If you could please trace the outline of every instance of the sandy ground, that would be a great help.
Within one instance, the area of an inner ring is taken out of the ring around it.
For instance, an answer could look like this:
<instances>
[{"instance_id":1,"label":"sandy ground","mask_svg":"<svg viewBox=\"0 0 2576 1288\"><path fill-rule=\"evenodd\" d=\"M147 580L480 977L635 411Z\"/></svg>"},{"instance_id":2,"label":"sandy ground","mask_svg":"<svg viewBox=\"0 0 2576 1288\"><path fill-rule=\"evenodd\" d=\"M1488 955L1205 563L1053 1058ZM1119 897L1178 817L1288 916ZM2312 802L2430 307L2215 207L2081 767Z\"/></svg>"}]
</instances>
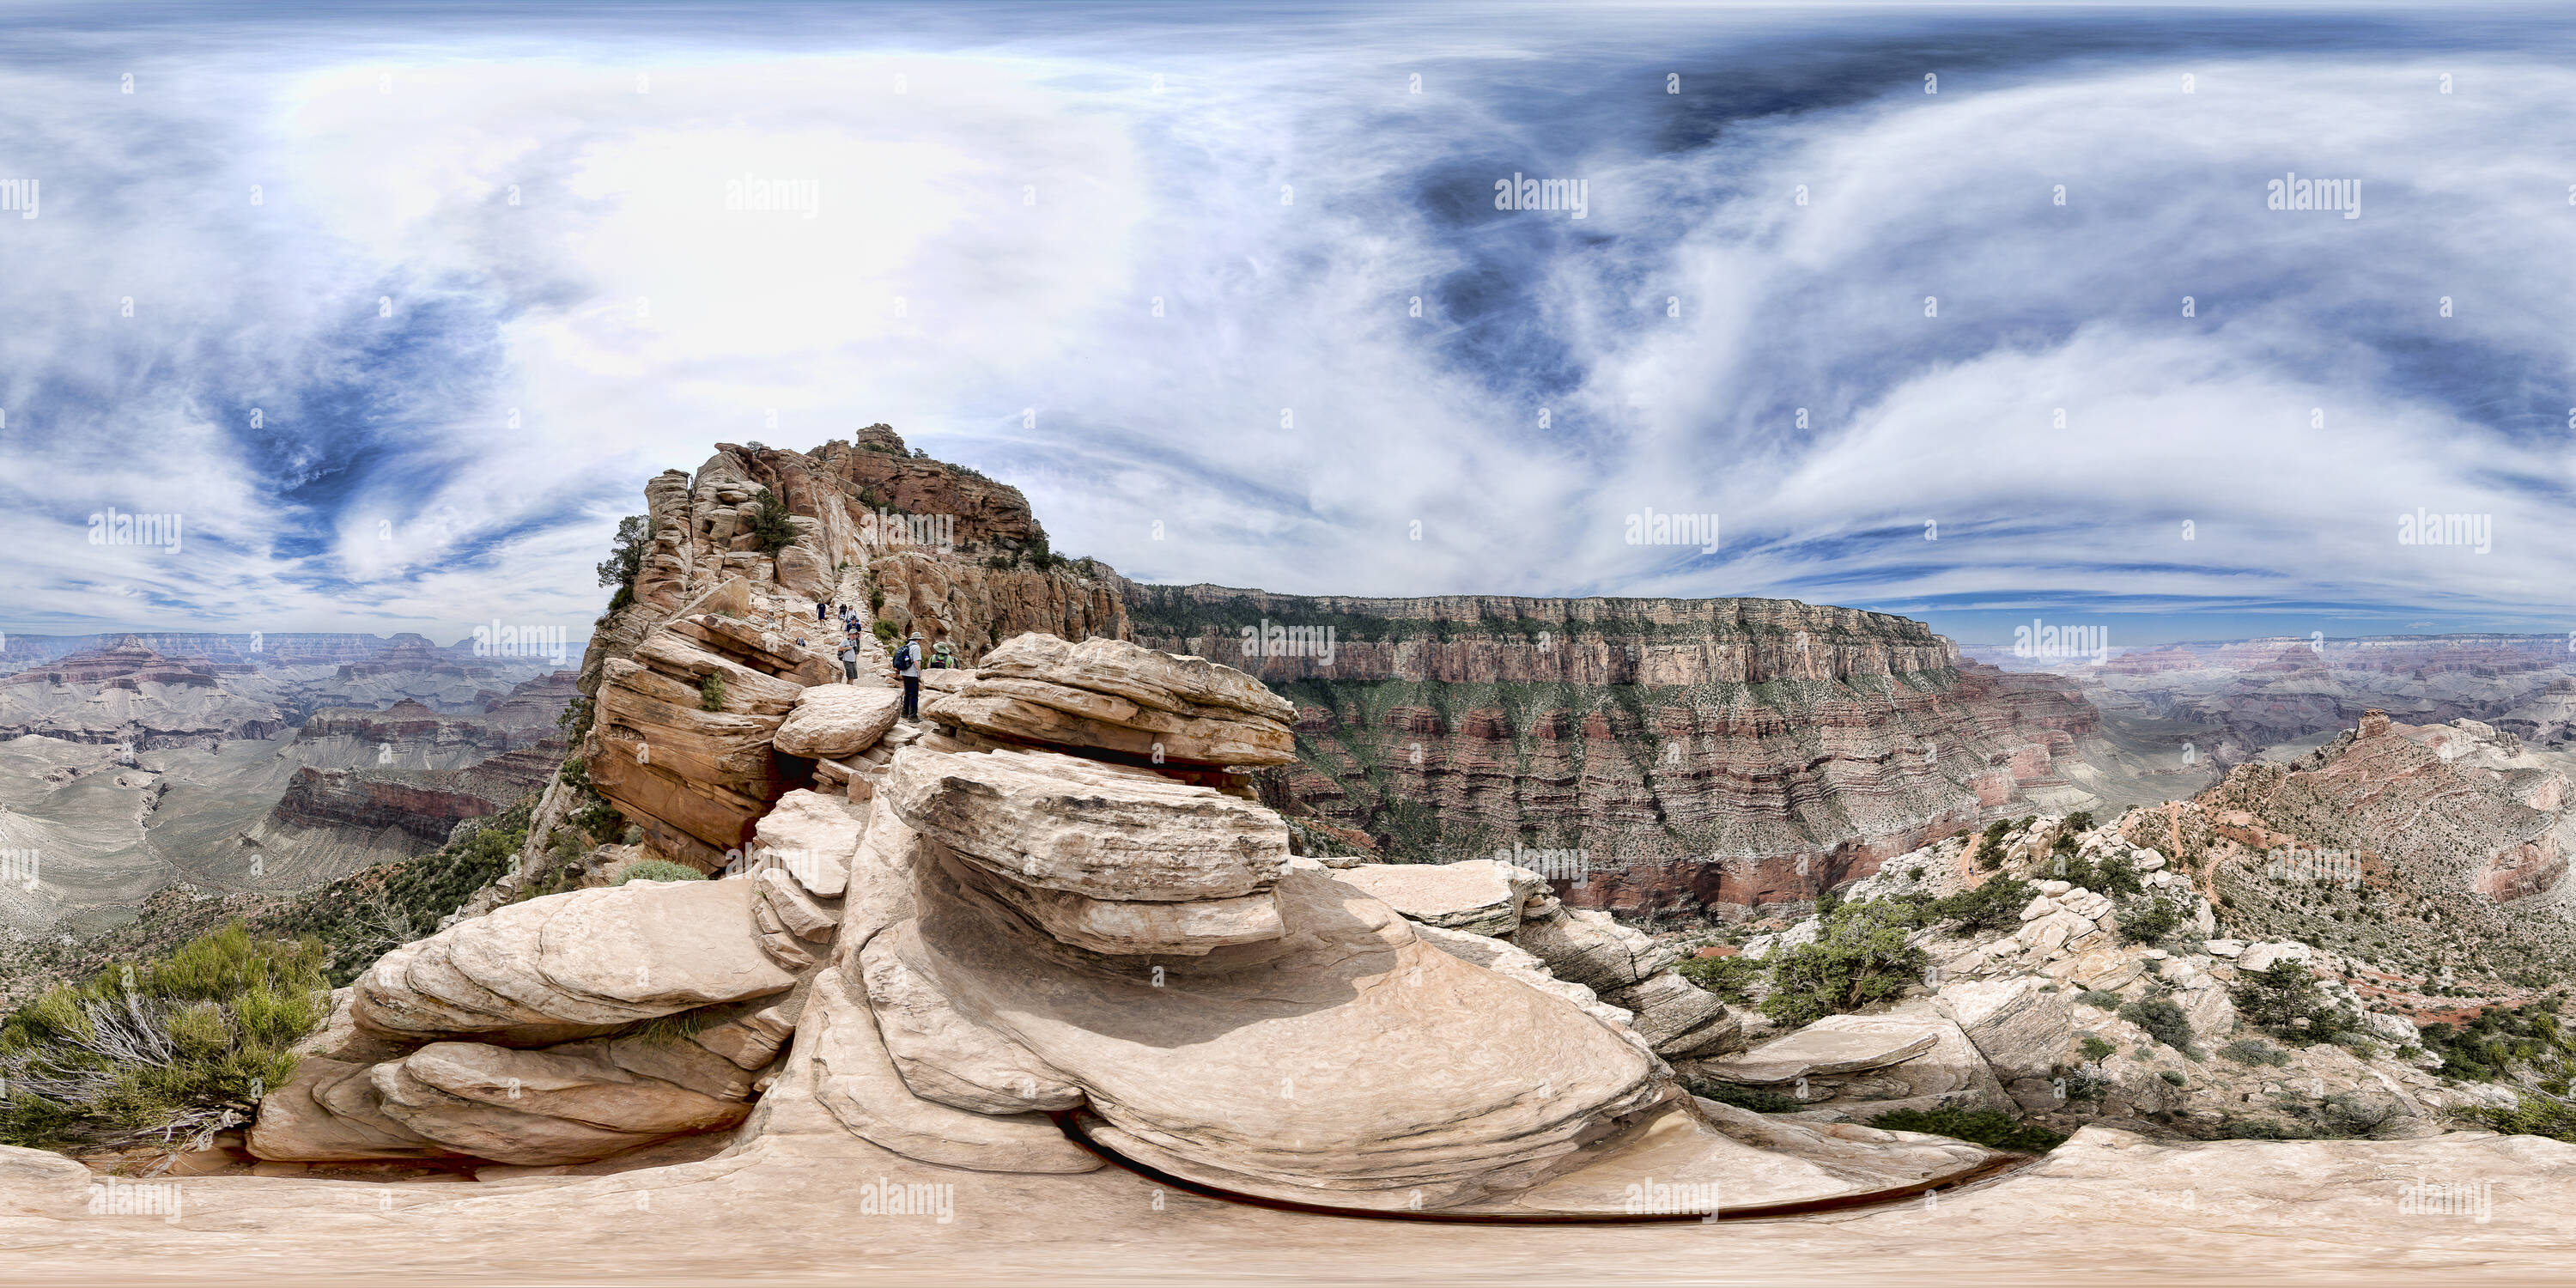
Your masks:
<instances>
[{"instance_id":1,"label":"sandy ground","mask_svg":"<svg viewBox=\"0 0 2576 1288\"><path fill-rule=\"evenodd\" d=\"M598 1176L450 1184L223 1177L178 1181L181 1215L27 1215L24 1191L0 1191L0 1261L9 1285L357 1282L543 1284L1266 1284L2223 1284L2405 1283L2413 1286L2576 1281L2576 1145L2475 1132L2408 1142L2240 1142L2171 1147L2092 1128L2034 1167L1975 1188L1864 1212L1768 1221L1530 1226L1436 1224L1281 1212L1198 1197L1114 1169L1071 1178L991 1175L914 1164L852 1138L765 1137L713 1159ZM942 1216L877 1214L877 1184L945 1186Z\"/></svg>"}]
</instances>

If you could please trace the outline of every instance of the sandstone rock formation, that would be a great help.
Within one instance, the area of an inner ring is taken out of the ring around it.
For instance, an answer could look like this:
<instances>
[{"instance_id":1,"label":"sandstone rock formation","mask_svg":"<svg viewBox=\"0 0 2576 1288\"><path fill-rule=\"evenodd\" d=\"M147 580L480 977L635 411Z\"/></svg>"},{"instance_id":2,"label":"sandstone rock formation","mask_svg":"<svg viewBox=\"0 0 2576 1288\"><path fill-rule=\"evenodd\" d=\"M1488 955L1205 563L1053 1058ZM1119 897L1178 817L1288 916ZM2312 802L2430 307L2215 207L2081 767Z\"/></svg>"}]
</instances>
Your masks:
<instances>
[{"instance_id":1,"label":"sandstone rock formation","mask_svg":"<svg viewBox=\"0 0 2576 1288\"><path fill-rule=\"evenodd\" d=\"M1077 644L1033 633L1015 638L984 657L968 684L930 705L928 716L991 736L1026 742L1109 751L1146 759L1208 765L1276 765L1295 760L1289 725L1295 709L1247 675L1194 657L1174 657L1115 639L1090 639Z\"/></svg>"}]
</instances>

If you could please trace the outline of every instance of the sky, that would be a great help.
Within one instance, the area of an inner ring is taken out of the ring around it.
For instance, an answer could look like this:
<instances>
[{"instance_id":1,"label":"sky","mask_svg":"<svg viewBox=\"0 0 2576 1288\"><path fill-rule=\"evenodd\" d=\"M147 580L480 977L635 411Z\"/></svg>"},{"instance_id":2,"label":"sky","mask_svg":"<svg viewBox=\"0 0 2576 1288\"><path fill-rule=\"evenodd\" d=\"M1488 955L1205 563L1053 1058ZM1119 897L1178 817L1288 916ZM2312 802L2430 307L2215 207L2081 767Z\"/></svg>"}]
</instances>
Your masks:
<instances>
[{"instance_id":1,"label":"sky","mask_svg":"<svg viewBox=\"0 0 2576 1288\"><path fill-rule=\"evenodd\" d=\"M0 567L0 632L414 630L447 642L492 619L585 629L607 598L592 571L647 478L735 441L805 449L872 423L1025 490L1060 553L1097 556L1133 578L1313 593L1785 597L1904 613L1973 645L2033 622L2106 626L2115 645L2267 635L2576 630L2576 132L2570 20L2547 9L1823 6L616 5L0 5ZM1498 209L1521 179L1579 181L1579 209ZM2305 179L2337 209L2271 209L2269 185Z\"/></svg>"}]
</instances>

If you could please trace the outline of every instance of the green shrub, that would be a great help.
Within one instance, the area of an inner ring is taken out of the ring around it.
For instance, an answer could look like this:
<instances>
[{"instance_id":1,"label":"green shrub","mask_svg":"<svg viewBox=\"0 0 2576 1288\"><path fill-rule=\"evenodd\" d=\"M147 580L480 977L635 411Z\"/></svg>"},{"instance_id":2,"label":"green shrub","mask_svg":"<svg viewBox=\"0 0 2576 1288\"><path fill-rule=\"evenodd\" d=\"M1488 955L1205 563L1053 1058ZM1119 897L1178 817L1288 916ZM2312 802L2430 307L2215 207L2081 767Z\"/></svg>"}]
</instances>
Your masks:
<instances>
[{"instance_id":1,"label":"green shrub","mask_svg":"<svg viewBox=\"0 0 2576 1288\"><path fill-rule=\"evenodd\" d=\"M1674 969L1685 981L1729 1001L1741 1003L1747 999L1749 985L1762 971L1763 963L1740 956L1695 957L1684 960Z\"/></svg>"},{"instance_id":2,"label":"green shrub","mask_svg":"<svg viewBox=\"0 0 2576 1288\"><path fill-rule=\"evenodd\" d=\"M898 640L898 632L891 622L881 618L873 622L873 632L882 645L889 649L896 647Z\"/></svg>"},{"instance_id":3,"label":"green shrub","mask_svg":"<svg viewBox=\"0 0 2576 1288\"><path fill-rule=\"evenodd\" d=\"M2492 1081L2512 1071L2516 1065L2540 1066L2543 1071L2565 1074L2576 1051L2558 1016L2540 1003L2511 1008L2490 1007L2465 1024L2431 1023L2421 1029L2422 1046L2443 1056L2443 1073L2468 1080Z\"/></svg>"},{"instance_id":4,"label":"green shrub","mask_svg":"<svg viewBox=\"0 0 2576 1288\"><path fill-rule=\"evenodd\" d=\"M2193 1035L2187 1017L2180 1006L2167 997L2151 997L2127 1003L2119 1009L2119 1016L2145 1030L2158 1041L2178 1051L2188 1052L2192 1049Z\"/></svg>"},{"instance_id":5,"label":"green shrub","mask_svg":"<svg viewBox=\"0 0 2576 1288\"><path fill-rule=\"evenodd\" d=\"M628 865L615 880L614 884L622 885L632 881L696 881L709 879L704 873L682 864L661 859L643 859Z\"/></svg>"},{"instance_id":6,"label":"green shrub","mask_svg":"<svg viewBox=\"0 0 2576 1288\"><path fill-rule=\"evenodd\" d=\"M1758 1113L1774 1113L1789 1112L1804 1108L1803 1104L1790 1095L1773 1090L1755 1088L1732 1083L1707 1081L1685 1078L1684 1086L1691 1094Z\"/></svg>"},{"instance_id":7,"label":"green shrub","mask_svg":"<svg viewBox=\"0 0 2576 1288\"><path fill-rule=\"evenodd\" d=\"M2157 945L2181 928L2185 920L2182 910L2171 901L2158 897L2144 905L2134 905L2122 911L2117 920L2122 941L2128 944Z\"/></svg>"},{"instance_id":8,"label":"green shrub","mask_svg":"<svg viewBox=\"0 0 2576 1288\"><path fill-rule=\"evenodd\" d=\"M297 1059L287 1050L327 1017L326 947L318 942L259 939L233 921L160 958L118 963L84 983L58 985L0 1023L0 1078L7 1083L7 1099L0 1102L0 1143L57 1150L157 1144L175 1152L203 1147L215 1132L246 1122L262 1094L290 1078Z\"/></svg>"},{"instance_id":9,"label":"green shrub","mask_svg":"<svg viewBox=\"0 0 2576 1288\"><path fill-rule=\"evenodd\" d=\"M1973 857L1980 868L1989 871L2000 868L2004 857L2002 839L2011 826L2005 820L1997 820L1984 829Z\"/></svg>"},{"instance_id":10,"label":"green shrub","mask_svg":"<svg viewBox=\"0 0 2576 1288\"><path fill-rule=\"evenodd\" d=\"M1937 1134L2009 1152L2044 1154L2063 1142L2067 1136L2036 1125L2022 1123L1999 1111L1945 1108L1929 1110L1905 1109L1881 1114L1868 1121L1870 1126L1884 1130Z\"/></svg>"},{"instance_id":11,"label":"green shrub","mask_svg":"<svg viewBox=\"0 0 2576 1288\"><path fill-rule=\"evenodd\" d=\"M2123 999L2118 993L2095 989L2085 991L2077 995L2076 1000L2086 1005L2107 1011L2115 1011L2122 1005Z\"/></svg>"},{"instance_id":12,"label":"green shrub","mask_svg":"<svg viewBox=\"0 0 2576 1288\"><path fill-rule=\"evenodd\" d=\"M595 567L599 584L616 588L607 612L616 613L634 602L633 585L640 571L645 550L650 541L647 516L628 516L622 519L612 541L612 553Z\"/></svg>"},{"instance_id":13,"label":"green shrub","mask_svg":"<svg viewBox=\"0 0 2576 1288\"><path fill-rule=\"evenodd\" d=\"M722 710L727 695L721 672L711 672L701 680L699 685L702 709L711 712Z\"/></svg>"},{"instance_id":14,"label":"green shrub","mask_svg":"<svg viewBox=\"0 0 2576 1288\"><path fill-rule=\"evenodd\" d=\"M755 499L757 507L750 534L763 552L773 556L795 540L796 532L791 521L792 513L770 488L762 487Z\"/></svg>"},{"instance_id":15,"label":"green shrub","mask_svg":"<svg viewBox=\"0 0 2576 1288\"><path fill-rule=\"evenodd\" d=\"M2259 1038L2245 1038L2226 1044L2219 1053L2232 1061L2251 1066L2283 1066L2290 1063L2291 1057L2287 1051Z\"/></svg>"},{"instance_id":16,"label":"green shrub","mask_svg":"<svg viewBox=\"0 0 2576 1288\"><path fill-rule=\"evenodd\" d=\"M2097 1062L2115 1053L2116 1047L2096 1034L2088 1032L2082 1036L2079 1047L2086 1060Z\"/></svg>"},{"instance_id":17,"label":"green shrub","mask_svg":"<svg viewBox=\"0 0 2576 1288\"><path fill-rule=\"evenodd\" d=\"M2164 1070L2159 1073L2160 1078L2175 1087L2182 1087L2186 1085L2187 1079L2181 1072L2174 1070Z\"/></svg>"},{"instance_id":18,"label":"green shrub","mask_svg":"<svg viewBox=\"0 0 2576 1288\"><path fill-rule=\"evenodd\" d=\"M2018 924L2020 913L2037 894L2027 883L2011 877L1994 877L1975 888L1932 901L1926 910L1933 919L1957 922L1962 931L2007 929Z\"/></svg>"},{"instance_id":19,"label":"green shrub","mask_svg":"<svg viewBox=\"0 0 2576 1288\"><path fill-rule=\"evenodd\" d=\"M1784 1027L1799 1027L1830 1014L1849 1012L1871 1001L1893 997L1922 978L1929 963L1925 952L1906 943L1907 933L1918 924L1919 906L1908 900L1886 899L1841 905L1827 918L1818 941L1773 953L1770 966L1772 991L1762 1004L1763 1013Z\"/></svg>"},{"instance_id":20,"label":"green shrub","mask_svg":"<svg viewBox=\"0 0 2576 1288\"><path fill-rule=\"evenodd\" d=\"M2283 959L2258 972L2243 972L2229 994L2241 1020L2305 1043L2328 1041L2357 1025L2357 1018L2331 1007L2324 999L2315 977L2304 963Z\"/></svg>"}]
</instances>

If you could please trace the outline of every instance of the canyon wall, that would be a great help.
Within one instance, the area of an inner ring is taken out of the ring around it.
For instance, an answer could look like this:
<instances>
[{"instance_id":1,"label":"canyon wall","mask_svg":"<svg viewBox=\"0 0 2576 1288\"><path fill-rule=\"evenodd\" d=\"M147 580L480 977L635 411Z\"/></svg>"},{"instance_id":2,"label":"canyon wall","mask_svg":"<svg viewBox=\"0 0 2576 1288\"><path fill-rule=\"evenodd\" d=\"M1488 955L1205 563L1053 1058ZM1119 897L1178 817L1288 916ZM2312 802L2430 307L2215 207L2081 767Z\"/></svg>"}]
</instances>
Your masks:
<instances>
[{"instance_id":1,"label":"canyon wall","mask_svg":"<svg viewBox=\"0 0 2576 1288\"><path fill-rule=\"evenodd\" d=\"M2063 786L2055 765L2099 719L2057 676L2010 675L1960 659L1951 643L1905 617L1777 600L1302 597L1210 586L1130 586L1129 611L1138 642L1243 668L1298 702L1298 764L1272 789L1291 809L1396 858L1457 859L1518 846L1553 854L1542 863L1586 879L1558 887L1575 902L1625 909L1697 904L1729 916L1766 904L1801 901L1928 841L1975 825L2038 786Z\"/></svg>"}]
</instances>

